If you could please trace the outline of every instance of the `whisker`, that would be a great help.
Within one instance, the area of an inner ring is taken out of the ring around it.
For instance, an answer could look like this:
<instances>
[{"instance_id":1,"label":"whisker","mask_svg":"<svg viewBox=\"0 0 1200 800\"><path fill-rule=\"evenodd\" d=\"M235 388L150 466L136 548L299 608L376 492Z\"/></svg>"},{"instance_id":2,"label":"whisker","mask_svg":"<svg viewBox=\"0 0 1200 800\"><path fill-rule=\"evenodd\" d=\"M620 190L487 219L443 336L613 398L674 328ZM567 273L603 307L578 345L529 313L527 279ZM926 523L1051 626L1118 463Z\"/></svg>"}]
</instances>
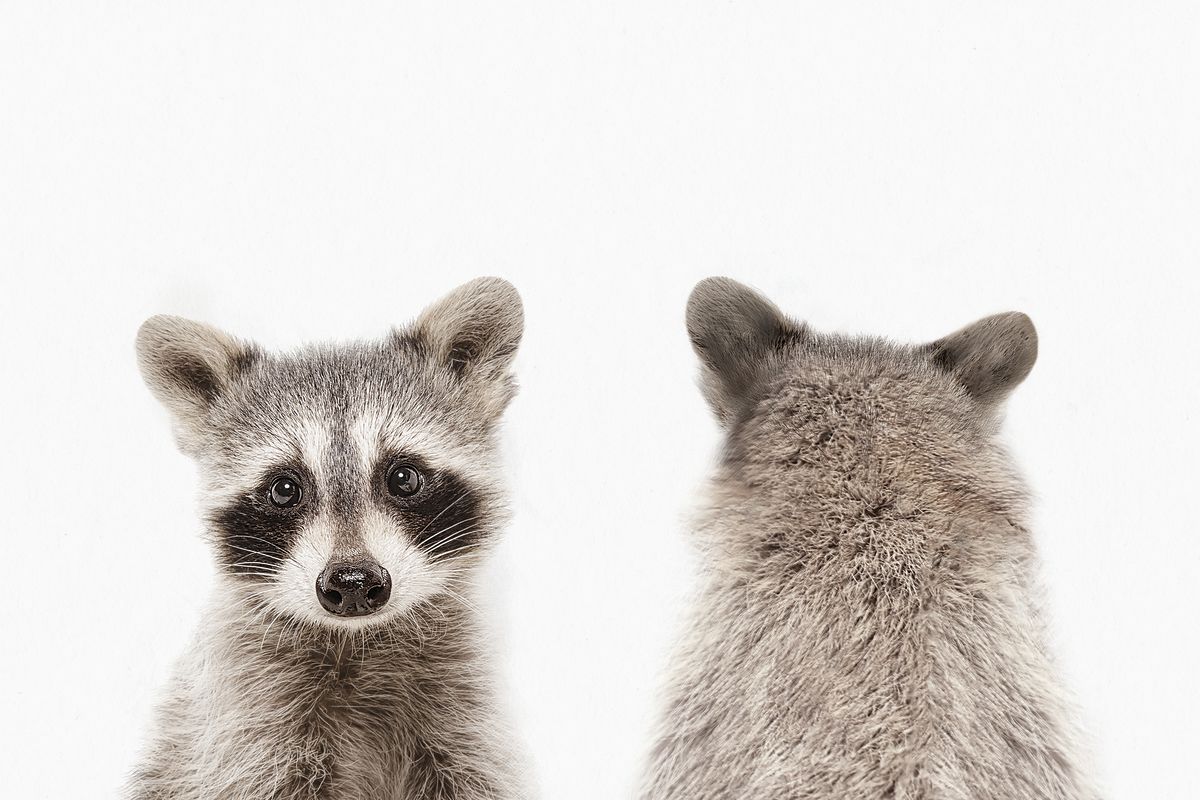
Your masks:
<instances>
[{"instance_id":1,"label":"whisker","mask_svg":"<svg viewBox=\"0 0 1200 800\"><path fill-rule=\"evenodd\" d=\"M479 543L471 542L459 546L450 550L436 554L436 557L429 562L432 564L436 564L446 560L459 553L479 548Z\"/></svg>"},{"instance_id":2,"label":"whisker","mask_svg":"<svg viewBox=\"0 0 1200 800\"><path fill-rule=\"evenodd\" d=\"M426 524L418 533L416 538L419 538L435 522L452 507L466 497L469 493L468 491L464 491Z\"/></svg>"},{"instance_id":3,"label":"whisker","mask_svg":"<svg viewBox=\"0 0 1200 800\"><path fill-rule=\"evenodd\" d=\"M424 545L434 550L450 540L449 534L456 528L463 525L468 525L478 520L478 516L462 520L457 522L439 531L431 537ZM479 530L476 527L470 531Z\"/></svg>"}]
</instances>

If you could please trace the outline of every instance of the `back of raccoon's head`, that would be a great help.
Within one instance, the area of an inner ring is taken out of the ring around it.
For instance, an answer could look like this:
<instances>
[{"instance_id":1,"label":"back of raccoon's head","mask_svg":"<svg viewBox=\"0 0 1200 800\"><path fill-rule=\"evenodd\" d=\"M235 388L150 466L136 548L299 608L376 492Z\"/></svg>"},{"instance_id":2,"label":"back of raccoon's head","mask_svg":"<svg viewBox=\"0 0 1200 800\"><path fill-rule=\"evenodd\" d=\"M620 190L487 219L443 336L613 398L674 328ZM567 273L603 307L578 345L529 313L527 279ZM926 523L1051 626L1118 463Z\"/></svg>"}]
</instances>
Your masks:
<instances>
[{"instance_id":1,"label":"back of raccoon's head","mask_svg":"<svg viewBox=\"0 0 1200 800\"><path fill-rule=\"evenodd\" d=\"M864 484L890 478L917 486L957 484L996 477L998 486L1006 481L988 447L1003 399L1029 374L1037 355L1037 334L1028 316L1015 312L987 317L928 345L902 345L878 339L821 334L783 315L773 303L752 289L727 278L708 278L694 287L687 308L687 330L702 365L702 390L728 434L725 464L750 481L780 483L783 491L805 482L804 491L823 489L874 492Z\"/></svg>"},{"instance_id":2,"label":"back of raccoon's head","mask_svg":"<svg viewBox=\"0 0 1200 800\"><path fill-rule=\"evenodd\" d=\"M318 624L357 627L387 620L446 589L488 539L504 509L493 453L493 431L515 388L509 369L523 331L522 305L515 288L499 278L481 278L464 285L424 311L416 321L378 342L311 347L291 354L271 354L204 324L161 315L145 321L136 338L139 363L147 385L172 414L180 447L196 459L201 469L208 522L222 569L241 587L286 614Z\"/></svg>"}]
</instances>

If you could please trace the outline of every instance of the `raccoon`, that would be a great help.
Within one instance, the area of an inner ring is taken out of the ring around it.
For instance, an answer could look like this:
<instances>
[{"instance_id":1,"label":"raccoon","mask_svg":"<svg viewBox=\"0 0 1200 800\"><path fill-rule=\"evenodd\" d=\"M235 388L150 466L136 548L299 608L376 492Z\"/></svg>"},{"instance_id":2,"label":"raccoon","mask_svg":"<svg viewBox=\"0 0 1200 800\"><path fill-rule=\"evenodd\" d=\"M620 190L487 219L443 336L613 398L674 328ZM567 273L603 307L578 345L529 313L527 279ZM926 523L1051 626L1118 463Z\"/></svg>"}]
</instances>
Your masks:
<instances>
[{"instance_id":1,"label":"raccoon","mask_svg":"<svg viewBox=\"0 0 1200 800\"><path fill-rule=\"evenodd\" d=\"M687 307L687 330L702 364L702 389L726 436L696 527L706 569L698 603L670 674L665 712L640 793L644 800L880 799L897 800L1079 800L1097 797L1080 756L1071 712L1046 651L1025 490L997 437L1001 401L1028 375L1037 355L1037 335L1029 318L1017 312L988 317L933 343L917 346L819 333L781 313L768 299L729 279L711 278L696 285Z\"/></svg>"},{"instance_id":2,"label":"raccoon","mask_svg":"<svg viewBox=\"0 0 1200 800\"><path fill-rule=\"evenodd\" d=\"M509 368L523 332L522 302L512 285L497 278L482 278L462 286L380 342L310 346L291 354L273 354L203 324L167 316L152 317L138 331L137 354L144 379L172 416L179 447L198 462L203 514L220 575L194 645L181 662L158 711L149 750L126 786L125 797L180 800L274 798L501 800L528 796L494 693L472 595L479 564L507 514L495 439L498 420L515 391Z\"/></svg>"}]
</instances>

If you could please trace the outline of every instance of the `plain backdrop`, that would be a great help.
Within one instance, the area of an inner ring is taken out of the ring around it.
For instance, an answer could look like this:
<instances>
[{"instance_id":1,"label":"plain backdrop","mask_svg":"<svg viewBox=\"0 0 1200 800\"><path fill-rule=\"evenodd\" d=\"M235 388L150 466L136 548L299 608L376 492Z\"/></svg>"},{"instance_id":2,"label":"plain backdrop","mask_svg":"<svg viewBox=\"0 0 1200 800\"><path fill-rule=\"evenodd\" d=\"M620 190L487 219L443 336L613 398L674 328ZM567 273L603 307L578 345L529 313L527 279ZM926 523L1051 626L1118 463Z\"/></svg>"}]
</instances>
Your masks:
<instances>
[{"instance_id":1,"label":"plain backdrop","mask_svg":"<svg viewBox=\"0 0 1200 800\"><path fill-rule=\"evenodd\" d=\"M6 3L0 17L0 528L3 557L0 764L6 798L111 797L136 756L155 696L201 615L213 574L196 512L194 468L172 445L166 416L142 385L131 353L135 328L150 313L186 314L282 349L313 339L378 336L460 282L484 273L509 277L525 296L528 331L516 365L522 389L507 417L503 447L515 518L489 573L487 606L497 628L506 693L545 798L596 800L629 796L655 715L657 686L696 572L685 523L719 438L697 388L681 315L690 286L711 273L736 276L819 328L929 340L996 310L1026 310L1040 328L1041 358L1010 404L1004 435L1038 496L1035 516L1057 656L1093 736L1099 772L1110 798L1194 798L1198 719L1197 354L1200 246L1200 20L1194 3L829 4L698 3L434 3Z\"/></svg>"}]
</instances>

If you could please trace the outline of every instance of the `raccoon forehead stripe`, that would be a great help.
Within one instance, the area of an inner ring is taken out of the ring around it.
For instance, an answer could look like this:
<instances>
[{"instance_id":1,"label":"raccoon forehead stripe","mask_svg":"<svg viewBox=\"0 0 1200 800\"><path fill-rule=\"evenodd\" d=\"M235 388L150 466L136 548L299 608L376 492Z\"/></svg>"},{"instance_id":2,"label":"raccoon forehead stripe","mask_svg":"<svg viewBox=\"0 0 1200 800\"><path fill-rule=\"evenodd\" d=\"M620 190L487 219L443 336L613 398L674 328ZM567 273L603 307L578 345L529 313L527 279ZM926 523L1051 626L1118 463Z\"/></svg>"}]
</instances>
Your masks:
<instances>
[{"instance_id":1,"label":"raccoon forehead stripe","mask_svg":"<svg viewBox=\"0 0 1200 800\"><path fill-rule=\"evenodd\" d=\"M203 491L202 501L210 508L224 504L257 485L271 472L287 465L303 465L318 483L324 482L326 455L330 446L331 435L326 426L314 419L302 419L289 426L280 426L278 438L265 439L237 451L236 455L224 456L203 471L210 477Z\"/></svg>"},{"instance_id":2,"label":"raccoon forehead stripe","mask_svg":"<svg viewBox=\"0 0 1200 800\"><path fill-rule=\"evenodd\" d=\"M312 419L306 419L298 426L296 434L298 447L302 458L318 482L325 482L324 466L330 446L331 436L327 425Z\"/></svg>"},{"instance_id":3,"label":"raccoon forehead stripe","mask_svg":"<svg viewBox=\"0 0 1200 800\"><path fill-rule=\"evenodd\" d=\"M454 441L454 437L429 426L421 427L407 425L379 411L367 411L360 415L349 428L348 433L357 453L365 475L377 466L381 453L408 453L420 455L435 467L451 470L476 480L484 480L491 465L490 455L479 448L448 444Z\"/></svg>"}]
</instances>

